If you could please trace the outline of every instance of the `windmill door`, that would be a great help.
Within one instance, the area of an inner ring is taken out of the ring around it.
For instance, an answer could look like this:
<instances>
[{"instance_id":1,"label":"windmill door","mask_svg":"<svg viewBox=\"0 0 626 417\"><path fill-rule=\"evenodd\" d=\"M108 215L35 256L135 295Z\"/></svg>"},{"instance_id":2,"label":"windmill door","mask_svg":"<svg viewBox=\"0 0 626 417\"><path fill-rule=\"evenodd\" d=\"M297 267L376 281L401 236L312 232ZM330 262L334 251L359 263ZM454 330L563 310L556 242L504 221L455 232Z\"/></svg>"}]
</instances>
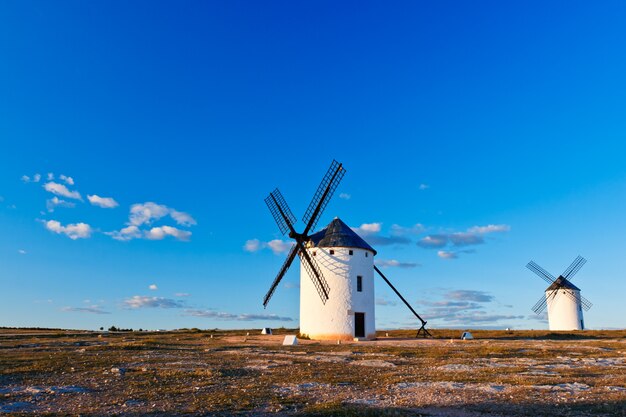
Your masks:
<instances>
[{"instance_id":1,"label":"windmill door","mask_svg":"<svg viewBox=\"0 0 626 417\"><path fill-rule=\"evenodd\" d=\"M365 313L363 313L355 312L355 337L365 337Z\"/></svg>"}]
</instances>

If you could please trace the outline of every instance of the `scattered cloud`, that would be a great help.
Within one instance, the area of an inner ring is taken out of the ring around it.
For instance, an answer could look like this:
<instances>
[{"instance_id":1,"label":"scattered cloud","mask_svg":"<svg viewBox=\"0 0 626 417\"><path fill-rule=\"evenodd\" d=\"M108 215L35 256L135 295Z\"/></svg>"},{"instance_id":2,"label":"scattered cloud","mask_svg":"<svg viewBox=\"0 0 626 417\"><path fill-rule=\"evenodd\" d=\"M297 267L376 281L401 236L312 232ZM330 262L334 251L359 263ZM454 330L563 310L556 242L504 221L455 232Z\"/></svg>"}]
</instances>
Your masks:
<instances>
[{"instance_id":1,"label":"scattered cloud","mask_svg":"<svg viewBox=\"0 0 626 417\"><path fill-rule=\"evenodd\" d=\"M408 244L411 242L408 238L400 236L383 236L371 235L365 237L367 242L371 245L376 246L383 246L399 244L401 245Z\"/></svg>"},{"instance_id":2,"label":"scattered cloud","mask_svg":"<svg viewBox=\"0 0 626 417\"><path fill-rule=\"evenodd\" d=\"M410 227L403 227L394 223L391 228L391 235L395 236L418 235L425 231L424 225L418 223Z\"/></svg>"},{"instance_id":3,"label":"scattered cloud","mask_svg":"<svg viewBox=\"0 0 626 417\"><path fill-rule=\"evenodd\" d=\"M88 195L87 197L89 202L93 205L103 208L114 208L118 206L119 205L113 198L107 197L101 197L97 195L93 194L95 195Z\"/></svg>"},{"instance_id":4,"label":"scattered cloud","mask_svg":"<svg viewBox=\"0 0 626 417\"><path fill-rule=\"evenodd\" d=\"M97 314L101 315L102 314L111 314L110 312L103 310L100 306L96 305L91 305L93 306L83 307L65 307L61 308L61 311L68 312L75 312L84 313Z\"/></svg>"},{"instance_id":5,"label":"scattered cloud","mask_svg":"<svg viewBox=\"0 0 626 417\"><path fill-rule=\"evenodd\" d=\"M170 209L170 215L177 223L178 224L184 226L189 226L196 225L197 223L195 219L190 215L188 213L182 212L172 209Z\"/></svg>"},{"instance_id":6,"label":"scattered cloud","mask_svg":"<svg viewBox=\"0 0 626 417\"><path fill-rule=\"evenodd\" d=\"M41 179L41 175L37 173L31 177L27 175L23 175L20 180L26 183L32 182L35 183L39 182Z\"/></svg>"},{"instance_id":7,"label":"scattered cloud","mask_svg":"<svg viewBox=\"0 0 626 417\"><path fill-rule=\"evenodd\" d=\"M375 262L376 265L385 268L389 267L408 268L413 268L421 265L417 263L407 262L401 262L394 259L390 260L376 259Z\"/></svg>"},{"instance_id":8,"label":"scattered cloud","mask_svg":"<svg viewBox=\"0 0 626 417\"><path fill-rule=\"evenodd\" d=\"M145 224L149 225L158 220L168 215L175 220L177 224L184 226L188 226L197 224L194 218L187 213L181 212L163 205L152 202L147 202L143 203L138 203L131 206L128 225L140 226Z\"/></svg>"},{"instance_id":9,"label":"scattered cloud","mask_svg":"<svg viewBox=\"0 0 626 417\"><path fill-rule=\"evenodd\" d=\"M351 197L351 195L347 193L340 193L339 196L339 198L346 200L349 200Z\"/></svg>"},{"instance_id":10,"label":"scattered cloud","mask_svg":"<svg viewBox=\"0 0 626 417\"><path fill-rule=\"evenodd\" d=\"M273 253L277 255L285 253L289 251L294 244L294 243L290 241L286 241L279 239L275 239L268 242L263 242L258 239L251 239L247 240L243 247L245 251L250 252L256 252L261 250L267 248L271 249Z\"/></svg>"},{"instance_id":11,"label":"scattered cloud","mask_svg":"<svg viewBox=\"0 0 626 417\"><path fill-rule=\"evenodd\" d=\"M449 239L454 246L465 246L483 244L484 242L483 235L466 232L456 232L458 233L453 233L449 235Z\"/></svg>"},{"instance_id":12,"label":"scattered cloud","mask_svg":"<svg viewBox=\"0 0 626 417\"><path fill-rule=\"evenodd\" d=\"M48 211L48 212L53 213L56 208L61 207L69 208L73 208L75 207L75 203L60 199L58 197L54 196L53 198L49 199L46 200L46 207Z\"/></svg>"},{"instance_id":13,"label":"scattered cloud","mask_svg":"<svg viewBox=\"0 0 626 417\"><path fill-rule=\"evenodd\" d=\"M50 231L59 234L64 234L73 240L92 237L91 236L93 229L88 224L84 223L69 224L64 227L59 221L53 220L48 221L44 222L46 228Z\"/></svg>"},{"instance_id":14,"label":"scattered cloud","mask_svg":"<svg viewBox=\"0 0 626 417\"><path fill-rule=\"evenodd\" d=\"M158 286L156 284L152 284L148 286L149 289L154 291L157 290L158 290Z\"/></svg>"},{"instance_id":15,"label":"scattered cloud","mask_svg":"<svg viewBox=\"0 0 626 417\"><path fill-rule=\"evenodd\" d=\"M300 288L300 284L295 282L289 282L289 281L284 283L284 288L289 289Z\"/></svg>"},{"instance_id":16,"label":"scattered cloud","mask_svg":"<svg viewBox=\"0 0 626 417\"><path fill-rule=\"evenodd\" d=\"M27 251L23 249L19 249L18 252L19 254L23 255L27 254Z\"/></svg>"},{"instance_id":17,"label":"scattered cloud","mask_svg":"<svg viewBox=\"0 0 626 417\"><path fill-rule=\"evenodd\" d=\"M428 184L422 183L419 186L419 190L425 190L430 188L430 186Z\"/></svg>"},{"instance_id":18,"label":"scattered cloud","mask_svg":"<svg viewBox=\"0 0 626 417\"><path fill-rule=\"evenodd\" d=\"M113 239L121 241L127 241L132 239L139 238L143 235L137 226L130 226L123 228L119 231L105 232L105 234L111 236Z\"/></svg>"},{"instance_id":19,"label":"scattered cloud","mask_svg":"<svg viewBox=\"0 0 626 417\"><path fill-rule=\"evenodd\" d=\"M59 196L82 201L82 197L78 191L70 191L65 185L50 181L45 184L44 187L45 190Z\"/></svg>"},{"instance_id":20,"label":"scattered cloud","mask_svg":"<svg viewBox=\"0 0 626 417\"><path fill-rule=\"evenodd\" d=\"M444 247L448 244L449 240L449 236L445 234L437 234L433 235L430 235L423 238L417 242L417 245L421 247L430 249L433 248L440 248Z\"/></svg>"},{"instance_id":21,"label":"scattered cloud","mask_svg":"<svg viewBox=\"0 0 626 417\"><path fill-rule=\"evenodd\" d=\"M250 252L256 252L262 249L263 247L262 242L258 239L249 239L251 240L247 240L243 247L245 251Z\"/></svg>"},{"instance_id":22,"label":"scattered cloud","mask_svg":"<svg viewBox=\"0 0 626 417\"><path fill-rule=\"evenodd\" d=\"M496 298L486 292L477 290L454 290L446 293L444 297L456 300L466 301L481 302L485 303L488 302L493 302Z\"/></svg>"},{"instance_id":23,"label":"scattered cloud","mask_svg":"<svg viewBox=\"0 0 626 417\"><path fill-rule=\"evenodd\" d=\"M54 180L54 174L52 173L47 173L47 181L51 181Z\"/></svg>"},{"instance_id":24,"label":"scattered cloud","mask_svg":"<svg viewBox=\"0 0 626 417\"><path fill-rule=\"evenodd\" d=\"M441 250L437 252L437 255L441 258L450 260L459 258L459 254L470 254L475 253L475 250L471 249L466 249L468 250L461 250L453 251Z\"/></svg>"},{"instance_id":25,"label":"scattered cloud","mask_svg":"<svg viewBox=\"0 0 626 417\"><path fill-rule=\"evenodd\" d=\"M391 301L383 297L377 297L375 301L375 304L381 306L396 306L397 304L397 302L395 301Z\"/></svg>"},{"instance_id":26,"label":"scattered cloud","mask_svg":"<svg viewBox=\"0 0 626 417\"><path fill-rule=\"evenodd\" d=\"M189 316L205 318L209 318L227 321L277 321L290 322L294 320L289 317L283 317L273 314L238 314L219 312L212 310L207 310L189 309L185 311L185 315Z\"/></svg>"},{"instance_id":27,"label":"scattered cloud","mask_svg":"<svg viewBox=\"0 0 626 417\"><path fill-rule=\"evenodd\" d=\"M167 309L180 308L184 308L185 306L183 302L176 300L162 297L158 297L142 296L136 295L123 301L123 306L129 309L152 308L162 308Z\"/></svg>"},{"instance_id":28,"label":"scattered cloud","mask_svg":"<svg viewBox=\"0 0 626 417\"><path fill-rule=\"evenodd\" d=\"M525 316L501 314L496 312L488 311L488 307L496 302L495 297L483 291L471 290L453 290L445 292L443 300L435 301L423 301L419 303L429 307L424 313L424 317L430 321L441 321L449 325L465 326L469 325L474 326L495 325L504 320L516 320L523 319Z\"/></svg>"},{"instance_id":29,"label":"scattered cloud","mask_svg":"<svg viewBox=\"0 0 626 417\"><path fill-rule=\"evenodd\" d=\"M191 295L190 293L178 292L174 294L174 296L179 297L190 297Z\"/></svg>"},{"instance_id":30,"label":"scattered cloud","mask_svg":"<svg viewBox=\"0 0 626 417\"><path fill-rule=\"evenodd\" d=\"M378 233L381 231L382 223L379 223L376 222L372 223L365 223L358 227L354 228L352 228L356 233L362 236L367 236Z\"/></svg>"},{"instance_id":31,"label":"scattered cloud","mask_svg":"<svg viewBox=\"0 0 626 417\"><path fill-rule=\"evenodd\" d=\"M459 254L464 253L474 253L474 250L450 250L449 245L456 247L475 246L485 243L485 235L493 233L500 233L510 231L510 226L502 224L499 225L473 226L463 232L440 233L426 236L418 241L417 245L423 248L430 249L439 249L438 256L443 259L457 259Z\"/></svg>"},{"instance_id":32,"label":"scattered cloud","mask_svg":"<svg viewBox=\"0 0 626 417\"><path fill-rule=\"evenodd\" d=\"M458 257L458 255L454 252L441 250L437 252L437 254L438 256L443 259L457 259Z\"/></svg>"},{"instance_id":33,"label":"scattered cloud","mask_svg":"<svg viewBox=\"0 0 626 417\"><path fill-rule=\"evenodd\" d=\"M63 180L66 184L70 185L74 185L74 180L72 177L66 176L62 174L59 177L59 179ZM48 174L51 175L53 174Z\"/></svg>"},{"instance_id":34,"label":"scattered cloud","mask_svg":"<svg viewBox=\"0 0 626 417\"><path fill-rule=\"evenodd\" d=\"M159 227L154 227L149 230L145 232L145 237L150 240L162 240L167 236L171 236L179 240L184 241L188 241L192 234L190 231L181 230L174 227L168 226L161 226Z\"/></svg>"},{"instance_id":35,"label":"scattered cloud","mask_svg":"<svg viewBox=\"0 0 626 417\"><path fill-rule=\"evenodd\" d=\"M468 229L469 234L470 233L485 234L499 232L507 232L511 229L509 225L501 224L499 225L476 226L475 226Z\"/></svg>"}]
</instances>

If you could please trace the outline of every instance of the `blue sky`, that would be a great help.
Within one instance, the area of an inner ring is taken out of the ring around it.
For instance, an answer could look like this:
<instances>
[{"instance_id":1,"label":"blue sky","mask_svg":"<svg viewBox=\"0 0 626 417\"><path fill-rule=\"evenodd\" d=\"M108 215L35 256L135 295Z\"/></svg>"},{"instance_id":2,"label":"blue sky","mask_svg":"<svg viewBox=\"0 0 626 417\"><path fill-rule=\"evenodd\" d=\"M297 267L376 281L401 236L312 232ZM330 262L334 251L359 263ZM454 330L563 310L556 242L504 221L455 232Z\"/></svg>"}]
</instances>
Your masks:
<instances>
[{"instance_id":1,"label":"blue sky","mask_svg":"<svg viewBox=\"0 0 626 417\"><path fill-rule=\"evenodd\" d=\"M436 2L372 3L208 2L111 2L103 3L10 1L0 5L0 325L93 328L113 325L138 328L298 326L298 267L290 271L265 311L261 300L283 261L281 236L262 200L277 185L299 218L333 157L344 163L348 172L318 226L338 215L374 245L387 275L433 326L547 328L530 310L546 285L523 266L532 259L555 274L563 271L578 253L590 260L573 281L595 305L584 317L589 328L625 328L622 294L626 293L624 243L626 196L626 26L626 7L622 2L480 3ZM377 327L384 328L416 326L408 311L380 281L377 286Z\"/></svg>"}]
</instances>

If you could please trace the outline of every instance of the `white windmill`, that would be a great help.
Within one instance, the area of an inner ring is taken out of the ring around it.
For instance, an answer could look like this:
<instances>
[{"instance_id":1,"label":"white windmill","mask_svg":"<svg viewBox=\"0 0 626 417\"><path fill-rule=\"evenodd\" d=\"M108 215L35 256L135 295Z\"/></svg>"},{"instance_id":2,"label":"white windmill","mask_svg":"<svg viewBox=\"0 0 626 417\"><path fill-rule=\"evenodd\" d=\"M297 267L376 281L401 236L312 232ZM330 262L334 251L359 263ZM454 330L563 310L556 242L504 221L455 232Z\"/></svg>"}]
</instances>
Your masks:
<instances>
[{"instance_id":1,"label":"white windmill","mask_svg":"<svg viewBox=\"0 0 626 417\"><path fill-rule=\"evenodd\" d=\"M580 289L571 282L572 278L582 267L587 261L579 255L566 270L557 278L532 261L527 264L527 268L534 272L540 277L550 284L546 290L544 295L535 305L532 309L535 313L540 314L547 308L548 312L549 330L584 330L583 308L587 312L592 306L591 302L580 295Z\"/></svg>"},{"instance_id":2,"label":"white windmill","mask_svg":"<svg viewBox=\"0 0 626 417\"><path fill-rule=\"evenodd\" d=\"M263 303L265 307L297 254L301 261L300 308L300 333L312 339L333 340L374 339L376 334L375 321L374 272L378 273L422 323L418 334L431 335L425 327L426 323L415 311L374 264L375 250L340 219L336 217L324 230L311 234L334 192L346 172L341 163L333 161L303 217L306 227L302 233L297 233L294 228L296 220L279 190L275 189L265 200L283 235L288 232L295 243L265 297Z\"/></svg>"}]
</instances>

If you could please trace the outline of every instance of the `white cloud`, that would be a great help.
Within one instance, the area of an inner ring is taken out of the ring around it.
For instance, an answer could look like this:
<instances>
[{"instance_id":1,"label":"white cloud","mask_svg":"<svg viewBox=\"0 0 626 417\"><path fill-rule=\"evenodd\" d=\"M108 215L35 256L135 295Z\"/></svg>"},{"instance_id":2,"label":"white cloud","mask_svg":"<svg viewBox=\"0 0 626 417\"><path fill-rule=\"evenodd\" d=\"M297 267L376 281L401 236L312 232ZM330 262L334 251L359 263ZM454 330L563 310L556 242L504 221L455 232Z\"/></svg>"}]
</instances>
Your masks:
<instances>
[{"instance_id":1,"label":"white cloud","mask_svg":"<svg viewBox=\"0 0 626 417\"><path fill-rule=\"evenodd\" d=\"M418 223L410 227L403 227L397 224L393 224L391 228L391 234L395 236L413 235L417 235L423 233L425 229L425 226L419 223Z\"/></svg>"},{"instance_id":2,"label":"white cloud","mask_svg":"<svg viewBox=\"0 0 626 417\"><path fill-rule=\"evenodd\" d=\"M197 224L197 223L193 217L187 213L178 211L163 205L151 202L132 204L129 217L129 225L133 225L140 226L144 224L150 225L153 221L158 220L168 215L175 220L177 224L184 226L189 226Z\"/></svg>"},{"instance_id":3,"label":"white cloud","mask_svg":"<svg viewBox=\"0 0 626 417\"><path fill-rule=\"evenodd\" d=\"M50 220L45 223L45 227L50 231L59 234L64 234L73 240L84 238L89 238L92 233L92 228L87 224L83 223L69 224L66 226L64 226L59 222L55 220Z\"/></svg>"},{"instance_id":4,"label":"white cloud","mask_svg":"<svg viewBox=\"0 0 626 417\"><path fill-rule=\"evenodd\" d=\"M457 259L458 257L458 255L454 252L441 250L437 253L440 258L445 259Z\"/></svg>"},{"instance_id":5,"label":"white cloud","mask_svg":"<svg viewBox=\"0 0 626 417\"><path fill-rule=\"evenodd\" d=\"M158 290L158 286L156 284L152 284L147 287L151 290L156 291L154 290Z\"/></svg>"},{"instance_id":6,"label":"white cloud","mask_svg":"<svg viewBox=\"0 0 626 417\"><path fill-rule=\"evenodd\" d=\"M495 300L494 296L488 294L487 292L475 290L454 290L446 293L445 297L450 299L462 301L483 302L491 302Z\"/></svg>"},{"instance_id":7,"label":"white cloud","mask_svg":"<svg viewBox=\"0 0 626 417\"><path fill-rule=\"evenodd\" d=\"M192 295L190 293L178 292L174 294L174 296L179 297L188 297Z\"/></svg>"},{"instance_id":8,"label":"white cloud","mask_svg":"<svg viewBox=\"0 0 626 417\"><path fill-rule=\"evenodd\" d=\"M72 177L66 176L62 174L58 177L62 180L69 185L74 185L74 180Z\"/></svg>"},{"instance_id":9,"label":"white cloud","mask_svg":"<svg viewBox=\"0 0 626 417\"><path fill-rule=\"evenodd\" d=\"M178 229L174 227L168 226L161 226L159 227L154 227L149 230L145 232L145 237L150 240L161 240L168 236L172 236L177 239L183 241L188 241L192 234L191 232Z\"/></svg>"},{"instance_id":10,"label":"white cloud","mask_svg":"<svg viewBox=\"0 0 626 417\"><path fill-rule=\"evenodd\" d=\"M372 234L379 233L381 230L382 223L379 223L376 222L372 223L365 223L358 227L353 229L356 233L360 235L367 236Z\"/></svg>"},{"instance_id":11,"label":"white cloud","mask_svg":"<svg viewBox=\"0 0 626 417\"><path fill-rule=\"evenodd\" d=\"M157 220L165 216L169 213L169 209L167 206L158 204L151 202L147 202L142 204L138 203L131 206L129 218L129 224L132 225L139 226L145 224L151 224L155 220Z\"/></svg>"},{"instance_id":12,"label":"white cloud","mask_svg":"<svg viewBox=\"0 0 626 417\"><path fill-rule=\"evenodd\" d=\"M417 266L421 265L417 263L405 262L401 262L397 260L393 259L390 260L376 259L375 262L376 265L385 268L390 267L409 268L413 268Z\"/></svg>"},{"instance_id":13,"label":"white cloud","mask_svg":"<svg viewBox=\"0 0 626 417\"><path fill-rule=\"evenodd\" d=\"M174 209L170 209L170 215L177 223L178 224L184 226L189 226L196 225L197 223L193 217L187 213L178 211Z\"/></svg>"},{"instance_id":14,"label":"white cloud","mask_svg":"<svg viewBox=\"0 0 626 417\"><path fill-rule=\"evenodd\" d=\"M34 175L32 181L36 183L40 181L41 179L41 175L37 173L37 174Z\"/></svg>"},{"instance_id":15,"label":"white cloud","mask_svg":"<svg viewBox=\"0 0 626 417\"><path fill-rule=\"evenodd\" d=\"M55 196L51 199L46 200L46 207L48 211L52 213L58 207L72 208L75 207L75 203L66 201L59 198Z\"/></svg>"},{"instance_id":16,"label":"white cloud","mask_svg":"<svg viewBox=\"0 0 626 417\"><path fill-rule=\"evenodd\" d=\"M243 249L248 252L256 252L263 249L268 248L276 255L288 252L294 244L293 242L277 239L267 242L263 242L258 239L250 239L244 244Z\"/></svg>"},{"instance_id":17,"label":"white cloud","mask_svg":"<svg viewBox=\"0 0 626 417\"><path fill-rule=\"evenodd\" d=\"M98 206L102 208L114 208L118 206L119 205L113 198L107 197L101 197L97 195L93 194L95 195L88 195L87 197L89 201L92 205Z\"/></svg>"},{"instance_id":18,"label":"white cloud","mask_svg":"<svg viewBox=\"0 0 626 417\"><path fill-rule=\"evenodd\" d=\"M25 175L24 175L20 178L21 180L22 181L26 183L30 182L30 180L31 180L29 176Z\"/></svg>"},{"instance_id":19,"label":"white cloud","mask_svg":"<svg viewBox=\"0 0 626 417\"><path fill-rule=\"evenodd\" d=\"M351 197L351 195L347 193L340 193L339 196L339 198L346 200L349 200Z\"/></svg>"},{"instance_id":20,"label":"white cloud","mask_svg":"<svg viewBox=\"0 0 626 417\"><path fill-rule=\"evenodd\" d=\"M49 182L44 185L44 189L49 192L53 193L53 194L68 198L80 200L82 201L82 197L78 191L70 191L65 185L53 182Z\"/></svg>"},{"instance_id":21,"label":"white cloud","mask_svg":"<svg viewBox=\"0 0 626 417\"><path fill-rule=\"evenodd\" d=\"M140 296L136 295L123 301L124 308L134 309L145 308L163 308L167 309L172 308L184 308L184 303L180 301L166 298L162 297L158 297Z\"/></svg>"},{"instance_id":22,"label":"white cloud","mask_svg":"<svg viewBox=\"0 0 626 417\"><path fill-rule=\"evenodd\" d=\"M417 245L426 248L441 248L447 245L449 240L448 235L442 234L437 234L435 235L430 235L425 237L418 241Z\"/></svg>"},{"instance_id":23,"label":"white cloud","mask_svg":"<svg viewBox=\"0 0 626 417\"><path fill-rule=\"evenodd\" d=\"M61 308L61 311L68 312L77 312L95 314L111 314L111 313L103 310L100 306L96 305L91 305L93 306L83 307L65 307Z\"/></svg>"},{"instance_id":24,"label":"white cloud","mask_svg":"<svg viewBox=\"0 0 626 417\"><path fill-rule=\"evenodd\" d=\"M456 232L458 233L453 233L448 236L450 240L454 246L461 246L476 245L484 243L484 240L482 236L474 233L462 232Z\"/></svg>"},{"instance_id":25,"label":"white cloud","mask_svg":"<svg viewBox=\"0 0 626 417\"><path fill-rule=\"evenodd\" d=\"M54 180L54 174L52 173L47 173L47 180L50 181Z\"/></svg>"},{"instance_id":26,"label":"white cloud","mask_svg":"<svg viewBox=\"0 0 626 417\"><path fill-rule=\"evenodd\" d=\"M293 242L280 240L281 239L276 239L268 242L267 241L267 246L271 249L273 253L279 255L277 254L285 253L289 251L293 245Z\"/></svg>"},{"instance_id":27,"label":"white cloud","mask_svg":"<svg viewBox=\"0 0 626 417\"><path fill-rule=\"evenodd\" d=\"M23 249L19 249L18 252L19 254L23 255L27 254L27 251Z\"/></svg>"},{"instance_id":28,"label":"white cloud","mask_svg":"<svg viewBox=\"0 0 626 417\"><path fill-rule=\"evenodd\" d=\"M470 233L485 234L499 232L507 232L511 230L510 226L505 224L495 225L491 225L484 226L476 226L472 227L467 230Z\"/></svg>"},{"instance_id":29,"label":"white cloud","mask_svg":"<svg viewBox=\"0 0 626 417\"><path fill-rule=\"evenodd\" d=\"M430 188L430 186L428 184L422 183L419 186L419 190L425 190Z\"/></svg>"},{"instance_id":30,"label":"white cloud","mask_svg":"<svg viewBox=\"0 0 626 417\"><path fill-rule=\"evenodd\" d=\"M249 239L251 240L247 240L244 246L244 250L250 252L256 252L262 249L264 247L263 246L262 242L258 239Z\"/></svg>"},{"instance_id":31,"label":"white cloud","mask_svg":"<svg viewBox=\"0 0 626 417\"><path fill-rule=\"evenodd\" d=\"M128 241L133 239L142 237L142 233L137 226L130 226L123 228L119 231L105 232L105 234L111 236L113 239L121 241Z\"/></svg>"},{"instance_id":32,"label":"white cloud","mask_svg":"<svg viewBox=\"0 0 626 417\"><path fill-rule=\"evenodd\" d=\"M293 319L289 317L283 317L273 314L238 314L219 312L212 310L203 310L189 309L185 311L186 315L195 317L210 318L229 321L293 321Z\"/></svg>"}]
</instances>

